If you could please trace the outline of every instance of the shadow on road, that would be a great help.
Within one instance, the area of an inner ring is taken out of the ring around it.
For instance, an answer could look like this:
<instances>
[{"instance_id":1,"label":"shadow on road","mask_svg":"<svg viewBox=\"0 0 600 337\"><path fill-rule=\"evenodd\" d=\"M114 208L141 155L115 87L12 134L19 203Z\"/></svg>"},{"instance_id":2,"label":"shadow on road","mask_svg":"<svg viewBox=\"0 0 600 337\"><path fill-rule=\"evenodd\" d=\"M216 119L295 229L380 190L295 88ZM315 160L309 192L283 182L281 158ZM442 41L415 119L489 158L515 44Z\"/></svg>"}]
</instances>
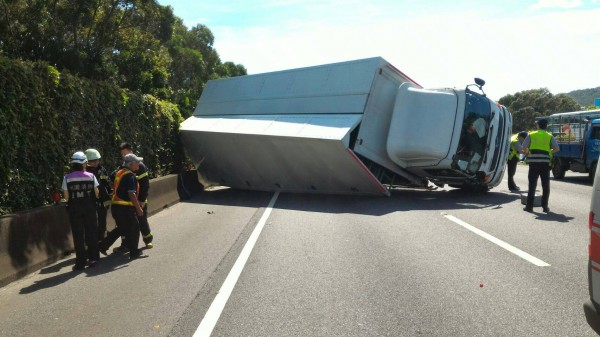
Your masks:
<instances>
[{"instance_id":1,"label":"shadow on road","mask_svg":"<svg viewBox=\"0 0 600 337\"><path fill-rule=\"evenodd\" d=\"M39 281L35 281L32 285L22 288L19 293L22 294L29 294L39 290L50 288L64 283L73 278L79 274L79 272L75 272L71 271L72 272L57 274L59 275L52 276ZM46 268L43 268L40 273L44 274L52 272L59 272L61 268L65 267L69 267L75 263L75 258L70 258L72 259L65 260ZM57 270L55 271L49 271L51 270Z\"/></svg>"},{"instance_id":2,"label":"shadow on road","mask_svg":"<svg viewBox=\"0 0 600 337\"><path fill-rule=\"evenodd\" d=\"M85 273L87 277L91 277L107 273L127 267L129 263L133 263L129 260L129 255L121 253L112 253L106 257L102 257L97 265L93 268L89 268L79 271L71 271L72 267L75 263L75 257L67 259L47 267L40 270L40 274L57 274L35 282L35 283L21 289L19 293L22 294L29 294L41 290L57 286L66 282L80 274ZM64 268L68 269L65 271L62 269Z\"/></svg>"},{"instance_id":3,"label":"shadow on road","mask_svg":"<svg viewBox=\"0 0 600 337\"><path fill-rule=\"evenodd\" d=\"M520 195L501 192L490 191L486 193L480 193L466 192L459 189L419 190L409 189L397 189L391 191L391 197L330 195L314 194L297 194L285 193L279 196L274 208L314 212L363 214L379 216L396 212L421 210L482 209L480 208L501 209L503 205L520 199ZM272 192L262 192L239 190L225 188L212 191L206 191L185 202L212 205L238 206L259 208L265 207L272 195Z\"/></svg>"},{"instance_id":4,"label":"shadow on road","mask_svg":"<svg viewBox=\"0 0 600 337\"><path fill-rule=\"evenodd\" d=\"M574 219L574 217L564 215L550 212L551 213L539 213L534 210L534 214L535 212L537 216L536 219L547 221L551 221L563 223L567 223Z\"/></svg>"},{"instance_id":5,"label":"shadow on road","mask_svg":"<svg viewBox=\"0 0 600 337\"><path fill-rule=\"evenodd\" d=\"M557 183L561 182L570 184L574 184L584 186L592 186L593 184L593 180L589 179L588 175L570 176L568 174L562 179L551 178L552 181Z\"/></svg>"}]
</instances>

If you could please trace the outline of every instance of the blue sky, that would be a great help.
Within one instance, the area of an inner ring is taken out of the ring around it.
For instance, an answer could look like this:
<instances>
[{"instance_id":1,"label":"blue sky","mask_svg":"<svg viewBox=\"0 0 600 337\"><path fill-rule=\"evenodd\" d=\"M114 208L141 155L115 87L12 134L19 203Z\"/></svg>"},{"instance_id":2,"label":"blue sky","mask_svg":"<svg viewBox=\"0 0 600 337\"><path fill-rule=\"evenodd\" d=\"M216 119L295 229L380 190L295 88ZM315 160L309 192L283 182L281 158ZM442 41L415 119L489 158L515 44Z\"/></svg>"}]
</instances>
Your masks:
<instances>
[{"instance_id":1,"label":"blue sky","mask_svg":"<svg viewBox=\"0 0 600 337\"><path fill-rule=\"evenodd\" d=\"M461 87L473 82L473 77L480 77L486 80L485 90L491 98L495 99L524 90L547 87L553 94L600 86L600 0L464 1L432 0L376 0L364 1L345 0L260 0L256 1L226 0L158 0L159 4L172 6L176 15L189 27L199 24L205 24L215 35L215 47L223 60L243 64L251 74L371 57L381 56L425 87Z\"/></svg>"}]
</instances>

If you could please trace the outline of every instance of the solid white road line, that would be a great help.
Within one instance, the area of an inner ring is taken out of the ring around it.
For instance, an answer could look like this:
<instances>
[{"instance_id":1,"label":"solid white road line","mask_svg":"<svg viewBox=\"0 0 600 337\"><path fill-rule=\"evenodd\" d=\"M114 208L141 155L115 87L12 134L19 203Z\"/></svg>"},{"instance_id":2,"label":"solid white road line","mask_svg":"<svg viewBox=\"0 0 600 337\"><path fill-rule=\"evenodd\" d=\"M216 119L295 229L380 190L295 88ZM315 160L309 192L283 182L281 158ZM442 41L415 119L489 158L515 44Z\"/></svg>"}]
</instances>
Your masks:
<instances>
[{"instance_id":1,"label":"solid white road line","mask_svg":"<svg viewBox=\"0 0 600 337\"><path fill-rule=\"evenodd\" d=\"M236 261L211 305L193 336L194 337L209 337L211 334L230 296L261 232L266 222L272 211L274 205L280 192L276 192L273 196L265 211L249 238Z\"/></svg>"},{"instance_id":2,"label":"solid white road line","mask_svg":"<svg viewBox=\"0 0 600 337\"><path fill-rule=\"evenodd\" d=\"M448 219L455 223L492 242L514 254L528 261L537 266L544 267L551 265L519 249L489 234L459 219L451 215L443 215Z\"/></svg>"}]
</instances>

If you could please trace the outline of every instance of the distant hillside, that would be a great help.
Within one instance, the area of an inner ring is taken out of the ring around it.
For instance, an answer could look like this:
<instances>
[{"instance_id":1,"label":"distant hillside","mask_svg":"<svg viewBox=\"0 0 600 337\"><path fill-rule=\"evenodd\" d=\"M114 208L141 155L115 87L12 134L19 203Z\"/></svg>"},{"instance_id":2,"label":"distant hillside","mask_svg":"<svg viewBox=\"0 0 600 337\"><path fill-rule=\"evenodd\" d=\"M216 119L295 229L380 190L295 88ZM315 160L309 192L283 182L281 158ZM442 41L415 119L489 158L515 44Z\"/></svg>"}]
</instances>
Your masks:
<instances>
[{"instance_id":1,"label":"distant hillside","mask_svg":"<svg viewBox=\"0 0 600 337\"><path fill-rule=\"evenodd\" d=\"M596 88L584 89L572 91L566 94L570 96L576 100L581 106L589 106L594 104L594 98L600 98L600 87Z\"/></svg>"}]
</instances>

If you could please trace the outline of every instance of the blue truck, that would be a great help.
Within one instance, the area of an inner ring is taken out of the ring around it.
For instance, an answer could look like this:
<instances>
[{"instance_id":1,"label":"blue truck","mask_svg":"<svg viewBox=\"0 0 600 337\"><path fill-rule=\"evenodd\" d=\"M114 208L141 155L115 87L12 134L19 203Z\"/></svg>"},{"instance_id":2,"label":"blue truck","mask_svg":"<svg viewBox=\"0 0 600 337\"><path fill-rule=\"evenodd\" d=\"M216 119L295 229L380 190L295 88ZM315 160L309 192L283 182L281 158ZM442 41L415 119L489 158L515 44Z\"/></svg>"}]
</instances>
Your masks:
<instances>
[{"instance_id":1,"label":"blue truck","mask_svg":"<svg viewBox=\"0 0 600 337\"><path fill-rule=\"evenodd\" d=\"M552 133L559 145L560 151L553 155L553 163L552 172L555 179L563 179L567 170L589 174L590 179L594 179L596 169L600 152L600 110L590 110L586 111L582 111L559 113L548 116L548 126L547 131Z\"/></svg>"}]
</instances>

